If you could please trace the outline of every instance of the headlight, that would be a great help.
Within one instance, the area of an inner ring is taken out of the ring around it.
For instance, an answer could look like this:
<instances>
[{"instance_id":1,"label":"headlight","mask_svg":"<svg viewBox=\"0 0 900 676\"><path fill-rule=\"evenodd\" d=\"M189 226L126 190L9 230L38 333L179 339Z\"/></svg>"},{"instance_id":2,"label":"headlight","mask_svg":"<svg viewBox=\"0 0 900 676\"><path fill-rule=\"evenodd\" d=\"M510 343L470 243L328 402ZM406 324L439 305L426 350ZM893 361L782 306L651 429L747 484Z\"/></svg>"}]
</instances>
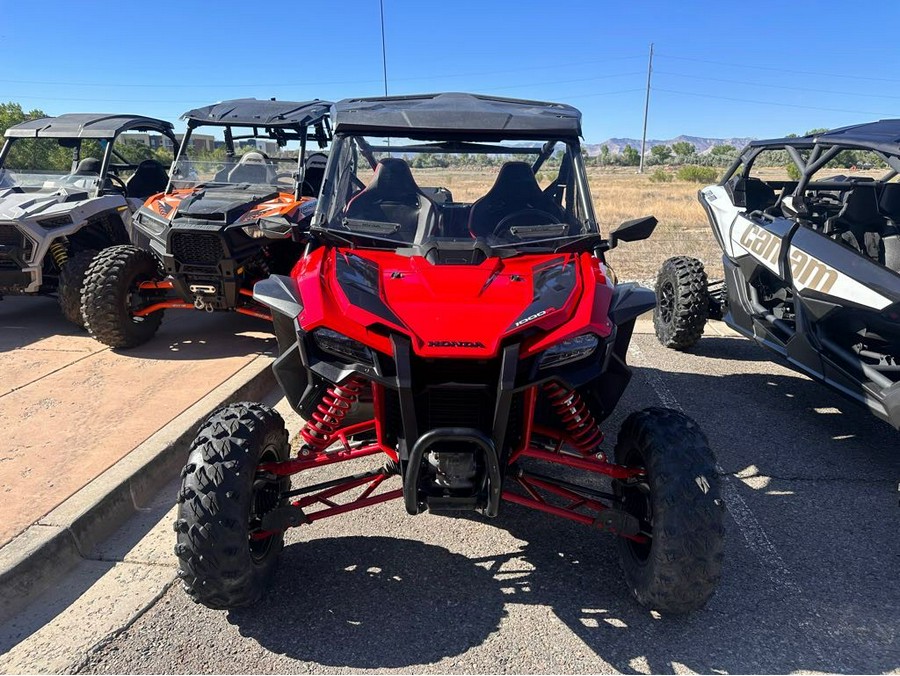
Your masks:
<instances>
[{"instance_id":1,"label":"headlight","mask_svg":"<svg viewBox=\"0 0 900 676\"><path fill-rule=\"evenodd\" d=\"M253 224L242 226L242 230L251 238L268 238L275 239L290 238L293 224L283 217L270 217L268 218L263 218Z\"/></svg>"},{"instance_id":2,"label":"headlight","mask_svg":"<svg viewBox=\"0 0 900 676\"><path fill-rule=\"evenodd\" d=\"M73 221L70 215L66 214L54 216L37 220L38 225L44 228L49 229L71 225Z\"/></svg>"},{"instance_id":3,"label":"headlight","mask_svg":"<svg viewBox=\"0 0 900 676\"><path fill-rule=\"evenodd\" d=\"M580 360L589 356L595 352L599 343L597 336L593 334L584 334L563 341L547 349L542 355L537 368L542 369L558 366Z\"/></svg>"},{"instance_id":4,"label":"headlight","mask_svg":"<svg viewBox=\"0 0 900 676\"><path fill-rule=\"evenodd\" d=\"M350 359L357 363L374 364L374 356L371 350L360 342L338 332L325 328L318 328L313 333L313 339L318 348L333 355Z\"/></svg>"},{"instance_id":5,"label":"headlight","mask_svg":"<svg viewBox=\"0 0 900 676\"><path fill-rule=\"evenodd\" d=\"M263 238L266 236L262 229L260 228L258 224L255 223L251 225L243 226L242 225L242 229L245 234L254 239L259 238Z\"/></svg>"}]
</instances>

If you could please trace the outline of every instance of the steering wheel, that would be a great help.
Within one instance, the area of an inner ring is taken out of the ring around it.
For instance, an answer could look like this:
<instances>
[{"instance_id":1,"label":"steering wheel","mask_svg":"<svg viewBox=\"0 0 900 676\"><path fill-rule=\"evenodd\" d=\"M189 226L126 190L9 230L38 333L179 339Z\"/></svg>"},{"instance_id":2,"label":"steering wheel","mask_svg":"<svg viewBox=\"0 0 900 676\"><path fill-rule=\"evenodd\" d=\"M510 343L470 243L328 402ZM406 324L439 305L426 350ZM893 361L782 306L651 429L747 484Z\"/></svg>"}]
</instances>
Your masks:
<instances>
[{"instance_id":1,"label":"steering wheel","mask_svg":"<svg viewBox=\"0 0 900 676\"><path fill-rule=\"evenodd\" d=\"M538 209L526 208L514 212L501 219L498 223L493 232L493 236L500 237L509 232L512 227L553 224L559 224L563 222L556 216L548 212Z\"/></svg>"},{"instance_id":2,"label":"steering wheel","mask_svg":"<svg viewBox=\"0 0 900 676\"><path fill-rule=\"evenodd\" d=\"M294 177L294 172L279 172L274 176L273 181L277 183L279 180L286 179L293 181Z\"/></svg>"},{"instance_id":3,"label":"steering wheel","mask_svg":"<svg viewBox=\"0 0 900 676\"><path fill-rule=\"evenodd\" d=\"M127 188L124 181L117 175L111 173L107 173L106 179L113 183L115 188L121 191L123 195L127 195Z\"/></svg>"}]
</instances>

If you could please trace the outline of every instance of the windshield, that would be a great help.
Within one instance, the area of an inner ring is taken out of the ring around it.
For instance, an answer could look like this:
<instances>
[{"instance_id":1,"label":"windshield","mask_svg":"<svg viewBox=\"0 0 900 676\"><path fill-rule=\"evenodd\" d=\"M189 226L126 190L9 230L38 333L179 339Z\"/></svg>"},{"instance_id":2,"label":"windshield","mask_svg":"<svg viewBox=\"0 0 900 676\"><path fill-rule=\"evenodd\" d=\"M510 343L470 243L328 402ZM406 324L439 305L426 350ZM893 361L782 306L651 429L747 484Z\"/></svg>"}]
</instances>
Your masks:
<instances>
[{"instance_id":1,"label":"windshield","mask_svg":"<svg viewBox=\"0 0 900 676\"><path fill-rule=\"evenodd\" d=\"M283 193L295 193L299 176L299 157L301 150L300 141L277 141L267 136L235 136L233 141L219 140L212 135L193 133L174 166L171 176L172 187L176 189L189 189L202 185L207 188L257 191L262 188ZM301 194L314 196L318 191L326 158L312 143L307 146L305 159L307 179L301 187ZM318 182L314 179L318 170Z\"/></svg>"},{"instance_id":2,"label":"windshield","mask_svg":"<svg viewBox=\"0 0 900 676\"><path fill-rule=\"evenodd\" d=\"M426 242L483 242L491 247L512 245L518 248L558 246L585 236L598 234L587 192L578 142L542 141L495 143L467 143L455 141L426 142L402 138L384 139L349 135L336 138L328 177L319 204L316 226L342 236L355 235L363 237L378 246L411 245Z\"/></svg>"},{"instance_id":3,"label":"windshield","mask_svg":"<svg viewBox=\"0 0 900 676\"><path fill-rule=\"evenodd\" d=\"M96 188L99 182L99 172L104 149L99 140L59 139L53 138L23 139L10 139L0 174L0 188L16 187L28 191L55 191L61 188L76 188L90 191Z\"/></svg>"}]
</instances>

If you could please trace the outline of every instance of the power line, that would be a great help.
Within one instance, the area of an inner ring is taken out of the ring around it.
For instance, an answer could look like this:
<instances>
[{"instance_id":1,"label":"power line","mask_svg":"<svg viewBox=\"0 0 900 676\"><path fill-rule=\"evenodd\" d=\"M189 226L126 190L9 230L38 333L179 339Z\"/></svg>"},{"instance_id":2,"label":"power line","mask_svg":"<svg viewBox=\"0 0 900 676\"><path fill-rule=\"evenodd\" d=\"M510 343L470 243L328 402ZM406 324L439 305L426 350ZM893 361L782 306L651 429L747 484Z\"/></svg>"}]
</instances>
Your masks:
<instances>
[{"instance_id":1,"label":"power line","mask_svg":"<svg viewBox=\"0 0 900 676\"><path fill-rule=\"evenodd\" d=\"M900 99L900 96L877 94L871 94L801 87L790 85L781 85L746 81L731 79L692 75L667 71L656 70L655 72L659 74L706 81L727 83L795 91L851 96L855 96L871 98L896 99Z\"/></svg>"},{"instance_id":2,"label":"power line","mask_svg":"<svg viewBox=\"0 0 900 676\"><path fill-rule=\"evenodd\" d=\"M346 80L338 81L303 82L235 83L230 82L217 84L203 83L180 84L176 83L130 83L88 82L0 79L0 83L59 86L120 88L163 88L167 89L180 88L188 89L215 88L307 87L364 84L381 84L383 79ZM391 78L391 82L408 82L423 81L432 82L436 80L505 74L523 72L533 72L537 70L556 70L575 66L643 58L642 54L641 55L617 56L601 59L508 69L462 73L441 73L437 78L433 75L417 77Z\"/></svg>"},{"instance_id":3,"label":"power line","mask_svg":"<svg viewBox=\"0 0 900 676\"><path fill-rule=\"evenodd\" d=\"M19 99L64 102L128 103L137 103L195 104L201 100L206 100L199 98L174 100L170 99L148 99L114 98L76 97L63 97L24 95L13 95L4 97L10 100ZM578 79L531 82L519 85L507 85L484 88L487 90L494 91L531 88L549 85L580 83L637 75L641 74L639 70L634 72L610 74ZM392 79L392 83L398 80ZM585 94L589 96L594 94Z\"/></svg>"},{"instance_id":4,"label":"power line","mask_svg":"<svg viewBox=\"0 0 900 676\"><path fill-rule=\"evenodd\" d=\"M871 115L882 117L890 117L889 113L865 111L822 107L785 103L737 98L667 89L657 87L654 91L705 98L714 99L759 105L766 105L795 108L829 112L838 112L858 114Z\"/></svg>"},{"instance_id":5,"label":"power line","mask_svg":"<svg viewBox=\"0 0 900 676\"><path fill-rule=\"evenodd\" d=\"M642 74L641 70L632 72L604 75L586 78L582 78L567 80L555 80L551 82L541 82L537 83L531 82L526 84L516 85L507 85L496 87L491 87L490 91L528 88L550 84L565 84L589 82L594 81L622 77L638 75Z\"/></svg>"},{"instance_id":6,"label":"power line","mask_svg":"<svg viewBox=\"0 0 900 676\"><path fill-rule=\"evenodd\" d=\"M587 94L579 94L560 97L556 97L556 98L567 101L571 99L586 98L597 96L611 96L615 95L640 92L645 92L644 88L634 88L630 89L603 92L594 92Z\"/></svg>"},{"instance_id":7,"label":"power line","mask_svg":"<svg viewBox=\"0 0 900 676\"><path fill-rule=\"evenodd\" d=\"M830 77L858 80L865 80L879 82L900 82L899 78L890 78L863 76L856 73L851 75L843 74L800 70L743 63L735 63L691 57L679 56L671 54L661 54L661 56L672 59L697 62L736 68L743 68L778 72L784 73Z\"/></svg>"}]
</instances>

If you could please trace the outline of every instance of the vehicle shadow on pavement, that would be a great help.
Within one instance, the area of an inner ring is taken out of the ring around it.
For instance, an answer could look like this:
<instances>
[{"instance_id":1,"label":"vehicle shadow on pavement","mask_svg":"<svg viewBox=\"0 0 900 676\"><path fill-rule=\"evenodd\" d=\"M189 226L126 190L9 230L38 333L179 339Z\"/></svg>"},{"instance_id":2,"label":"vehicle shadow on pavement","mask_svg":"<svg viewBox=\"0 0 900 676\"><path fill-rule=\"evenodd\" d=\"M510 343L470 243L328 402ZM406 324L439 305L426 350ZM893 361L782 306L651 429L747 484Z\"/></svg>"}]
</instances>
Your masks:
<instances>
[{"instance_id":1,"label":"vehicle shadow on pavement","mask_svg":"<svg viewBox=\"0 0 900 676\"><path fill-rule=\"evenodd\" d=\"M228 621L237 626L243 636L252 637L268 650L297 659L336 667L365 668L396 668L436 662L445 657L459 655L482 642L497 629L506 614L502 590L492 574L469 559L444 548L412 540L374 537L323 538L289 546L282 552L276 583L257 606L228 612Z\"/></svg>"},{"instance_id":2,"label":"vehicle shadow on pavement","mask_svg":"<svg viewBox=\"0 0 900 676\"><path fill-rule=\"evenodd\" d=\"M46 297L29 298L9 297L0 301L0 353L15 350L54 336L71 336L76 338L89 339L87 332L67 321L62 315L55 299Z\"/></svg>"},{"instance_id":3,"label":"vehicle shadow on pavement","mask_svg":"<svg viewBox=\"0 0 900 676\"><path fill-rule=\"evenodd\" d=\"M270 322L234 313L205 313L194 311L174 311L165 317L158 333L145 344L125 350L113 349L116 354L130 357L165 360L201 360L245 356L255 354L272 353L277 349Z\"/></svg>"},{"instance_id":4,"label":"vehicle shadow on pavement","mask_svg":"<svg viewBox=\"0 0 900 676\"><path fill-rule=\"evenodd\" d=\"M190 310L180 311L175 310L166 315L157 334L143 345L133 348L112 351L123 356L153 359L184 360L212 359L275 352L276 345L270 322L230 312L208 313ZM77 327L62 317L55 299L46 297L32 298L6 298L0 302L0 353L7 352L40 344L40 349L77 352L88 354L109 349L94 340L85 329Z\"/></svg>"},{"instance_id":5,"label":"vehicle shadow on pavement","mask_svg":"<svg viewBox=\"0 0 900 676\"><path fill-rule=\"evenodd\" d=\"M742 337L735 337L704 336L693 346L686 351L689 354L701 357L729 360L739 359L743 361L772 361L776 358L759 346L749 340Z\"/></svg>"}]
</instances>

